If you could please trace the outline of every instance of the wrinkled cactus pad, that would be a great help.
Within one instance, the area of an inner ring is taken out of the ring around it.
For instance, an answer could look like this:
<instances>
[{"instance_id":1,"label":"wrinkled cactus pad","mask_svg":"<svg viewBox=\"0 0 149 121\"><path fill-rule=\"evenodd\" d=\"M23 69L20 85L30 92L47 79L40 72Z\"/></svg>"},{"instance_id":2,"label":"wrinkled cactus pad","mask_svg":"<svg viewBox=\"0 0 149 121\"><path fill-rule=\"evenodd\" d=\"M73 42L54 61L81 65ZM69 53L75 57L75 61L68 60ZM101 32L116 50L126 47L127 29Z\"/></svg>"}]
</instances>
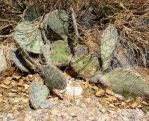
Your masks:
<instances>
[{"instance_id":1,"label":"wrinkled cactus pad","mask_svg":"<svg viewBox=\"0 0 149 121\"><path fill-rule=\"evenodd\" d=\"M36 82L34 82L31 84L30 91L30 102L33 108L36 109L40 108L40 106L47 98L49 93L49 89L44 85L40 83Z\"/></svg>"},{"instance_id":2,"label":"wrinkled cactus pad","mask_svg":"<svg viewBox=\"0 0 149 121\"><path fill-rule=\"evenodd\" d=\"M101 51L100 49L101 53L102 63L103 70L106 70L109 66L110 62L112 58L112 55L116 47L117 42L118 38L118 34L117 29L113 26L111 25L107 27L103 32L101 40Z\"/></svg>"},{"instance_id":3,"label":"wrinkled cactus pad","mask_svg":"<svg viewBox=\"0 0 149 121\"><path fill-rule=\"evenodd\" d=\"M51 48L51 52L50 56L51 60L54 65L60 65L67 64L71 59L72 55L69 47L66 41L60 40L56 41L55 40L52 44Z\"/></svg>"},{"instance_id":4,"label":"wrinkled cactus pad","mask_svg":"<svg viewBox=\"0 0 149 121\"><path fill-rule=\"evenodd\" d=\"M63 10L55 10L45 15L44 22L44 26L45 30L48 30L49 27L51 29L60 36L63 40L67 40L68 33L69 19L68 14Z\"/></svg>"},{"instance_id":5,"label":"wrinkled cactus pad","mask_svg":"<svg viewBox=\"0 0 149 121\"><path fill-rule=\"evenodd\" d=\"M93 76L95 74L99 68L99 64L98 59L97 57L94 57L90 55L83 55L85 56L75 57L72 63L72 67L82 76L86 78Z\"/></svg>"},{"instance_id":6,"label":"wrinkled cactus pad","mask_svg":"<svg viewBox=\"0 0 149 121\"><path fill-rule=\"evenodd\" d=\"M14 32L14 36L13 36L16 42L24 49L30 52L32 52L38 54L40 53L40 49L43 44L41 33L41 31L37 28L39 27L39 23L37 22L32 23L30 22L21 22L23 23L18 23L16 27Z\"/></svg>"},{"instance_id":7,"label":"wrinkled cactus pad","mask_svg":"<svg viewBox=\"0 0 149 121\"><path fill-rule=\"evenodd\" d=\"M43 74L42 75L45 82L45 84L50 90L54 89L58 89L61 90L65 89L67 84L63 74L58 68L52 65L47 65L49 66L43 66L42 72Z\"/></svg>"},{"instance_id":8,"label":"wrinkled cactus pad","mask_svg":"<svg viewBox=\"0 0 149 121\"><path fill-rule=\"evenodd\" d=\"M29 72L28 68L25 66L27 66L24 59L20 57L16 51L10 51L11 58L12 60L15 64L20 70L25 72Z\"/></svg>"},{"instance_id":9,"label":"wrinkled cactus pad","mask_svg":"<svg viewBox=\"0 0 149 121\"><path fill-rule=\"evenodd\" d=\"M126 93L129 97L129 95L140 96L144 96L146 92L149 92L149 86L147 82L143 79L142 78L141 76L134 72L129 70L123 69L117 69L112 71L108 73L107 72L104 76L103 74L103 79L107 81L108 81L111 86L111 87L115 92L120 93L125 95Z\"/></svg>"},{"instance_id":10,"label":"wrinkled cactus pad","mask_svg":"<svg viewBox=\"0 0 149 121\"><path fill-rule=\"evenodd\" d=\"M25 21L32 21L40 17L40 13L38 8L34 5L30 5L28 6L27 6L23 14L24 16L23 17Z\"/></svg>"}]
</instances>

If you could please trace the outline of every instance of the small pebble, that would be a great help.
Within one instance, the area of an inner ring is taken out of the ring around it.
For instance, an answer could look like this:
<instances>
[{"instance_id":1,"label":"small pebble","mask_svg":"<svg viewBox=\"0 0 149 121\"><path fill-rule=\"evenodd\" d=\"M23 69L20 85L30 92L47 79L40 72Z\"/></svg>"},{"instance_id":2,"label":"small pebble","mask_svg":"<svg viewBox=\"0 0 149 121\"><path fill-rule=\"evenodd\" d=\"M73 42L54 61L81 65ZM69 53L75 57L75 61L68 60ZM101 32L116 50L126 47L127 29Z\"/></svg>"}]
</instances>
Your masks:
<instances>
[{"instance_id":1,"label":"small pebble","mask_svg":"<svg viewBox=\"0 0 149 121\"><path fill-rule=\"evenodd\" d=\"M99 110L103 113L106 113L106 109L102 108Z\"/></svg>"},{"instance_id":2,"label":"small pebble","mask_svg":"<svg viewBox=\"0 0 149 121\"><path fill-rule=\"evenodd\" d=\"M49 100L47 100L43 101L40 105L40 108L43 109L50 109L54 106L53 105Z\"/></svg>"},{"instance_id":3,"label":"small pebble","mask_svg":"<svg viewBox=\"0 0 149 121\"><path fill-rule=\"evenodd\" d=\"M64 92L68 95L73 96L82 96L83 90L81 86L72 86L68 85L66 88L66 92Z\"/></svg>"},{"instance_id":4,"label":"small pebble","mask_svg":"<svg viewBox=\"0 0 149 121\"><path fill-rule=\"evenodd\" d=\"M70 115L73 117L77 117L76 113L72 112Z\"/></svg>"},{"instance_id":5,"label":"small pebble","mask_svg":"<svg viewBox=\"0 0 149 121\"><path fill-rule=\"evenodd\" d=\"M54 116L58 114L58 110L57 109L53 109L51 112L53 116L54 114Z\"/></svg>"},{"instance_id":6,"label":"small pebble","mask_svg":"<svg viewBox=\"0 0 149 121\"><path fill-rule=\"evenodd\" d=\"M89 117L89 120L92 121L96 118L93 117Z\"/></svg>"},{"instance_id":7,"label":"small pebble","mask_svg":"<svg viewBox=\"0 0 149 121\"><path fill-rule=\"evenodd\" d=\"M85 103L83 103L79 106L82 108L86 108L86 107Z\"/></svg>"}]
</instances>

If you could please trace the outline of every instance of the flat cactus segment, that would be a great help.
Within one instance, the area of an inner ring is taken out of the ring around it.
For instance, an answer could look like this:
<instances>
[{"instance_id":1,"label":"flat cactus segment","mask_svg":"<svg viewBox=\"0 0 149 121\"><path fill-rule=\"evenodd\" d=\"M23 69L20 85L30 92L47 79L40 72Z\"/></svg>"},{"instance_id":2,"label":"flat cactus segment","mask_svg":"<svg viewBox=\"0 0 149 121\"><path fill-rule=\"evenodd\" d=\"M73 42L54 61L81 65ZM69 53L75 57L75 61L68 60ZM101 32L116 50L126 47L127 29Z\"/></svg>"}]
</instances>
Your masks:
<instances>
[{"instance_id":1,"label":"flat cactus segment","mask_svg":"<svg viewBox=\"0 0 149 121\"><path fill-rule=\"evenodd\" d=\"M40 108L40 105L47 99L49 92L49 90L45 85L35 82L34 81L31 85L30 90L30 101L33 108L36 109Z\"/></svg>"},{"instance_id":2,"label":"flat cactus segment","mask_svg":"<svg viewBox=\"0 0 149 121\"><path fill-rule=\"evenodd\" d=\"M92 57L91 55L87 56L89 55L83 55L85 56L77 57L75 58L72 64L73 68L82 76L86 78L93 76L97 71L99 67L98 68L99 64L98 59L97 57Z\"/></svg>"},{"instance_id":3,"label":"flat cactus segment","mask_svg":"<svg viewBox=\"0 0 149 121\"><path fill-rule=\"evenodd\" d=\"M58 68L52 65L47 65L49 66L44 66L42 70L42 75L45 82L45 84L50 90L54 89L58 89L61 90L65 89L67 84L63 74Z\"/></svg>"},{"instance_id":4,"label":"flat cactus segment","mask_svg":"<svg viewBox=\"0 0 149 121\"><path fill-rule=\"evenodd\" d=\"M60 65L65 64L69 62L71 60L72 56L70 49L66 41L60 40L56 41L55 40L52 44L51 49L52 50L50 56L50 58L52 62L52 64L56 65Z\"/></svg>"},{"instance_id":5,"label":"flat cactus segment","mask_svg":"<svg viewBox=\"0 0 149 121\"><path fill-rule=\"evenodd\" d=\"M43 22L44 22L44 26L45 30L48 30L48 27L51 29L60 36L63 40L67 40L68 33L69 19L68 14L63 10L55 10L47 14L46 15Z\"/></svg>"},{"instance_id":6,"label":"flat cactus segment","mask_svg":"<svg viewBox=\"0 0 149 121\"><path fill-rule=\"evenodd\" d=\"M113 53L115 49L117 42L118 38L118 34L117 29L113 26L111 25L107 27L103 32L101 40L101 56L103 64L103 70L106 70L109 66L112 56Z\"/></svg>"},{"instance_id":7,"label":"flat cactus segment","mask_svg":"<svg viewBox=\"0 0 149 121\"><path fill-rule=\"evenodd\" d=\"M37 21L37 23L35 22L36 23L26 22L21 22L23 23L18 23L18 25L16 27L14 32L14 36L13 36L16 42L24 49L30 52L32 52L38 54L40 53L40 49L43 44L41 33L39 29L38 30L38 25L39 25Z\"/></svg>"},{"instance_id":8,"label":"flat cactus segment","mask_svg":"<svg viewBox=\"0 0 149 121\"><path fill-rule=\"evenodd\" d=\"M34 5L31 5L27 6L28 7L24 10L23 14L23 17L25 21L32 21L40 17L40 13L38 8Z\"/></svg>"},{"instance_id":9,"label":"flat cactus segment","mask_svg":"<svg viewBox=\"0 0 149 121\"><path fill-rule=\"evenodd\" d=\"M12 60L15 64L20 70L25 72L29 72L29 70L25 67L26 66L22 64L25 64L22 62L24 61L20 59L15 51L12 51L10 52Z\"/></svg>"},{"instance_id":10,"label":"flat cactus segment","mask_svg":"<svg viewBox=\"0 0 149 121\"><path fill-rule=\"evenodd\" d=\"M146 94L144 93L149 91L149 87L148 83L144 80L143 81L142 77L135 73L129 70L121 69L117 69L112 71L108 73L107 72L104 76L103 74L103 79L107 81L108 81L111 86L111 87L115 92L123 94L127 93L127 95L143 96Z\"/></svg>"}]
</instances>

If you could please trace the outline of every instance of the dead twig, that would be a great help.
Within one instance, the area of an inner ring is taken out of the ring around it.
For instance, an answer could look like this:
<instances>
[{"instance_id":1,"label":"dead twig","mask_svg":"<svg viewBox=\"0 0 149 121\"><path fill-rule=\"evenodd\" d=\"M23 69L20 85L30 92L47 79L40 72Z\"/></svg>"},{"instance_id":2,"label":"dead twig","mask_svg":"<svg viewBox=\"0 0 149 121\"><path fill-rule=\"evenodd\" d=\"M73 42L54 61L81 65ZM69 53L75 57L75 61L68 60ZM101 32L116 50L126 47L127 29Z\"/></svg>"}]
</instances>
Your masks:
<instances>
[{"instance_id":1,"label":"dead twig","mask_svg":"<svg viewBox=\"0 0 149 121\"><path fill-rule=\"evenodd\" d=\"M73 23L73 26L75 31L76 39L75 37L76 41L75 39L76 43L80 37L81 38L79 34L77 25L76 16L73 8L71 6L70 9Z\"/></svg>"},{"instance_id":2,"label":"dead twig","mask_svg":"<svg viewBox=\"0 0 149 121\"><path fill-rule=\"evenodd\" d=\"M12 20L4 19L0 19L1 22L5 22L17 24L18 23Z\"/></svg>"},{"instance_id":3,"label":"dead twig","mask_svg":"<svg viewBox=\"0 0 149 121\"><path fill-rule=\"evenodd\" d=\"M0 38L12 38L14 36L11 34L7 35L0 35Z\"/></svg>"}]
</instances>

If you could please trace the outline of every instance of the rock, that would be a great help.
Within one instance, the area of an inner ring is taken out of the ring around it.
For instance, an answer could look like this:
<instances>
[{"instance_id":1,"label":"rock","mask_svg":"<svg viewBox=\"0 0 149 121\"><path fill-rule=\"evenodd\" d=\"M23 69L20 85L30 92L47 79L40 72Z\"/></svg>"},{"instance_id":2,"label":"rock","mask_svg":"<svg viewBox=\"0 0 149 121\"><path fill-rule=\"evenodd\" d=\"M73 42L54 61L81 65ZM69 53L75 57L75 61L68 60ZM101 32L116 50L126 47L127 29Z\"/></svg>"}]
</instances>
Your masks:
<instances>
[{"instance_id":1,"label":"rock","mask_svg":"<svg viewBox=\"0 0 149 121\"><path fill-rule=\"evenodd\" d=\"M86 104L84 103L83 103L79 106L82 108L86 108Z\"/></svg>"},{"instance_id":2,"label":"rock","mask_svg":"<svg viewBox=\"0 0 149 121\"><path fill-rule=\"evenodd\" d=\"M31 106L35 109L37 109L41 107L44 108L45 107L49 107L44 104L41 103L47 103L45 102L47 98L49 93L49 89L44 85L38 82L34 82L31 84L30 91L30 100Z\"/></svg>"},{"instance_id":3,"label":"rock","mask_svg":"<svg viewBox=\"0 0 149 121\"><path fill-rule=\"evenodd\" d=\"M50 101L46 99L47 100L45 100L40 104L40 108L43 109L50 109L54 106L53 105Z\"/></svg>"},{"instance_id":4,"label":"rock","mask_svg":"<svg viewBox=\"0 0 149 121\"><path fill-rule=\"evenodd\" d=\"M73 85L72 83L74 82L70 83L72 84L68 84L67 88L66 86L66 92L64 93L70 96L82 96L83 91L82 87L78 84Z\"/></svg>"},{"instance_id":5,"label":"rock","mask_svg":"<svg viewBox=\"0 0 149 121\"><path fill-rule=\"evenodd\" d=\"M0 49L0 73L4 72L7 68L7 62L5 56L2 49L1 51Z\"/></svg>"}]
</instances>

